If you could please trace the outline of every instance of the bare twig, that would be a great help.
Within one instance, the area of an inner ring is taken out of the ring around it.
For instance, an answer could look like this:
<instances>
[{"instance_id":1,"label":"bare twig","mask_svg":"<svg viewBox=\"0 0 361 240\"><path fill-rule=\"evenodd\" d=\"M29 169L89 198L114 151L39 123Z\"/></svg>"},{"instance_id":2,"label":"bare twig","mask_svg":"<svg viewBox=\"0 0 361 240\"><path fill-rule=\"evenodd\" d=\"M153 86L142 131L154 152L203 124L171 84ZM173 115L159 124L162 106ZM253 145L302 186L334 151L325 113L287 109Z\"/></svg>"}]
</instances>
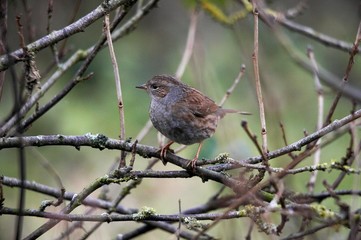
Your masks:
<instances>
[{"instance_id":1,"label":"bare twig","mask_svg":"<svg viewBox=\"0 0 361 240\"><path fill-rule=\"evenodd\" d=\"M306 8L308 3L308 0L301 0L293 7L289 9L285 12L285 16L288 18L294 18L302 14Z\"/></svg>"},{"instance_id":2,"label":"bare twig","mask_svg":"<svg viewBox=\"0 0 361 240\"><path fill-rule=\"evenodd\" d=\"M101 187L101 186L112 183L117 183L116 178L118 174L117 172L113 172L113 173L97 179L82 190L79 194L74 196L72 200L60 213L60 214L64 214L66 215L73 211L76 208L81 205L81 202L88 196L93 192ZM39 237L45 233L59 223L61 219L51 219L34 231L28 235L25 239L34 239Z\"/></svg>"},{"instance_id":3,"label":"bare twig","mask_svg":"<svg viewBox=\"0 0 361 240\"><path fill-rule=\"evenodd\" d=\"M107 14L104 21L105 23L105 36L106 34L109 49L112 63L114 72L116 90L118 103L118 107L120 120L120 140L124 140L125 138L125 125L124 106L123 99L122 95L121 82L119 74L119 70L112 42L112 39L110 31L109 20L109 15ZM121 155L119 164L119 168L125 167L126 166L125 157L125 152L121 150Z\"/></svg>"},{"instance_id":4,"label":"bare twig","mask_svg":"<svg viewBox=\"0 0 361 240\"><path fill-rule=\"evenodd\" d=\"M267 131L265 117L264 105L261 87L260 77L259 73L258 52L258 43L259 45L258 38L258 33L259 35L258 26L258 10L255 1L253 1L253 5L254 7L253 11L254 17L254 50L252 55L254 71L256 90L258 102L259 110L261 125L262 147L263 155L267 156L268 149L267 138ZM267 159L267 158L264 159L264 164L268 166Z\"/></svg>"},{"instance_id":5,"label":"bare twig","mask_svg":"<svg viewBox=\"0 0 361 240\"><path fill-rule=\"evenodd\" d=\"M6 54L6 46L7 30L7 26L8 6L8 1L0 1L0 46L0 55ZM1 71L3 72L0 72L0 100L1 100L5 78L5 71Z\"/></svg>"},{"instance_id":6,"label":"bare twig","mask_svg":"<svg viewBox=\"0 0 361 240\"><path fill-rule=\"evenodd\" d=\"M352 131L352 127L350 123L350 127L349 132L351 136L349 146L346 151L345 156L341 158L341 161L340 161L342 165L351 166L353 163L355 159L355 149L357 153L358 152L359 152L361 148L361 143L356 144L354 141L355 140ZM345 177L348 174L345 172L341 172L337 178L336 178L332 184L332 188L335 189L337 189L339 185Z\"/></svg>"},{"instance_id":7,"label":"bare twig","mask_svg":"<svg viewBox=\"0 0 361 240\"><path fill-rule=\"evenodd\" d=\"M39 107L37 102L35 102L36 106L36 111L27 118L21 122L21 125L24 130L26 130L30 127L32 123L38 119L43 115L55 105L62 99L78 84L83 81L90 79L93 75L93 73L90 73L89 75L82 77L74 79L70 82L57 94L48 102L42 106ZM80 58L76 59L72 59L76 61L70 64L72 65L76 63L82 59L82 56L74 56ZM11 131L7 133L8 136L12 136L15 132ZM32 98L30 102L26 102L30 104L31 105L32 101L36 98ZM61 76L64 72L61 69L60 71ZM6 124L11 123L10 121Z\"/></svg>"},{"instance_id":8,"label":"bare twig","mask_svg":"<svg viewBox=\"0 0 361 240\"><path fill-rule=\"evenodd\" d=\"M94 22L105 15L128 1L126 0L110 0L103 4L101 4L94 10L85 16L73 23L60 30L54 31L50 34L39 39L34 42L27 45L26 48L31 52L37 52L68 37L74 34L84 31L85 28L89 26ZM24 49L19 49L7 55L0 56L0 72L6 69L10 66L21 60L25 55Z\"/></svg>"},{"instance_id":9,"label":"bare twig","mask_svg":"<svg viewBox=\"0 0 361 240\"><path fill-rule=\"evenodd\" d=\"M175 74L175 77L179 79L183 76L185 70L192 55L195 41L196 30L197 28L197 22L199 10L197 6L193 11L191 15L190 24L188 32L186 44L181 61L179 65Z\"/></svg>"},{"instance_id":10,"label":"bare twig","mask_svg":"<svg viewBox=\"0 0 361 240\"><path fill-rule=\"evenodd\" d=\"M138 143L138 142L137 138L134 143L132 148L132 152L130 153L132 153L130 162L129 167L133 168L135 160L136 156L135 158L136 152L136 147Z\"/></svg>"},{"instance_id":11,"label":"bare twig","mask_svg":"<svg viewBox=\"0 0 361 240\"><path fill-rule=\"evenodd\" d=\"M297 49L292 43L289 37L282 32L278 27L273 27L272 29L281 44L285 49L292 59L300 66L306 70L313 73L313 67L309 60L305 58L303 54L300 53ZM339 78L319 65L318 66L318 73L320 80L333 89L337 91L341 91ZM348 98L359 103L361 102L361 93L360 89L354 86L349 84L342 86L343 95ZM352 46L350 43L350 47L346 49L348 52L352 50Z\"/></svg>"},{"instance_id":12,"label":"bare twig","mask_svg":"<svg viewBox=\"0 0 361 240\"><path fill-rule=\"evenodd\" d=\"M68 22L68 26L69 25L74 22L76 16L79 11L82 0L76 0L75 6L74 6L72 14ZM69 38L65 38L62 42L62 43L59 49L59 59L62 59L64 56L66 52L66 46L68 39Z\"/></svg>"},{"instance_id":13,"label":"bare twig","mask_svg":"<svg viewBox=\"0 0 361 240\"><path fill-rule=\"evenodd\" d=\"M350 124L350 131L353 145L349 147L353 154L352 155L354 159L352 159L353 161L348 161L348 166L351 166L352 162L354 161L356 166L355 167L361 170L361 163L360 159L361 155L360 146L361 144L355 121ZM352 189L357 191L360 187L361 178L360 174L353 177L353 182ZM353 197L350 205L351 209L361 209L361 205L359 200L354 197ZM356 226L352 226L352 228L359 228ZM353 221L350 221L351 225ZM333 187L332 185L331 188ZM348 238L351 239L353 238Z\"/></svg>"},{"instance_id":14,"label":"bare twig","mask_svg":"<svg viewBox=\"0 0 361 240\"><path fill-rule=\"evenodd\" d=\"M26 27L28 35L28 37L27 41L31 42L32 41L33 41L35 33L34 28L33 22L32 19L32 9L29 7L28 2L29 1L23 0L22 1L22 3L24 7L25 12L26 12L25 16L26 20Z\"/></svg>"},{"instance_id":15,"label":"bare twig","mask_svg":"<svg viewBox=\"0 0 361 240\"><path fill-rule=\"evenodd\" d=\"M149 132L152 127L153 126L151 121L149 120L151 119L149 119L144 126L140 131L136 137L135 139L138 139L136 140L141 141Z\"/></svg>"},{"instance_id":16,"label":"bare twig","mask_svg":"<svg viewBox=\"0 0 361 240\"><path fill-rule=\"evenodd\" d=\"M54 7L54 5L53 0L48 0L48 7L47 14L48 12L47 24L47 28L46 28L48 36L51 32L51 28L52 18ZM50 47L52 51L54 58L56 64L58 65L60 64L59 55L55 44L51 44Z\"/></svg>"},{"instance_id":17,"label":"bare twig","mask_svg":"<svg viewBox=\"0 0 361 240\"><path fill-rule=\"evenodd\" d=\"M327 46L344 51L345 52L349 52L352 50L353 46L352 44L332 37L325 34L319 32L315 30L310 27L299 24L288 19L287 18L279 17L280 18L276 18L277 22L278 22L285 27L292 31L299 33L315 40Z\"/></svg>"},{"instance_id":18,"label":"bare twig","mask_svg":"<svg viewBox=\"0 0 361 240\"><path fill-rule=\"evenodd\" d=\"M322 128L323 121L324 101L322 84L321 83L318 76L318 66L314 56L313 50L309 47L307 51L308 55L309 58L314 70L314 75L313 73L315 85L318 99L317 130L318 130ZM317 177L317 171L315 171L311 173L311 175L308 184L307 184L309 192L313 192L315 184ZM314 156L314 160L313 164L318 165L320 161L321 153L321 148L317 148L317 149ZM319 139L316 143L316 144L320 144L321 143L321 139Z\"/></svg>"},{"instance_id":19,"label":"bare twig","mask_svg":"<svg viewBox=\"0 0 361 240\"><path fill-rule=\"evenodd\" d=\"M25 50L23 51L28 51L26 50L25 39L23 33L23 26L21 22L21 18L20 16L16 16L16 21L18 30L17 32L19 39L19 43L21 48Z\"/></svg>"},{"instance_id":20,"label":"bare twig","mask_svg":"<svg viewBox=\"0 0 361 240\"><path fill-rule=\"evenodd\" d=\"M281 122L280 125L281 130L282 134L282 138L285 145L287 146L288 144L286 133L284 124ZM294 153L289 153L288 155L292 158L290 159L294 159L296 157L292 154Z\"/></svg>"},{"instance_id":21,"label":"bare twig","mask_svg":"<svg viewBox=\"0 0 361 240\"><path fill-rule=\"evenodd\" d=\"M354 63L354 58L359 51L359 49L358 49L361 39L361 23L360 21L358 28L355 41L352 49L351 50L349 59L348 64L346 68L345 74L340 85L339 90L330 108L325 120L324 125L328 125L331 120L334 112L343 93L345 86L348 82L349 76Z\"/></svg>"},{"instance_id":22,"label":"bare twig","mask_svg":"<svg viewBox=\"0 0 361 240\"><path fill-rule=\"evenodd\" d=\"M184 218L184 215L182 213L181 203L181 199L179 199L178 202L179 217L179 221L177 231L175 234L177 238L177 240L180 240L180 235L182 223L182 218Z\"/></svg>"},{"instance_id":23,"label":"bare twig","mask_svg":"<svg viewBox=\"0 0 361 240\"><path fill-rule=\"evenodd\" d=\"M245 71L246 68L244 64L242 64L241 69L238 75L234 81L232 85L227 91L225 95L224 95L222 99L219 103L218 105L221 106L223 106L225 102L232 93L238 84L243 75L244 75Z\"/></svg>"},{"instance_id":24,"label":"bare twig","mask_svg":"<svg viewBox=\"0 0 361 240\"><path fill-rule=\"evenodd\" d=\"M83 59L83 52L79 50L66 62L62 65L62 68L59 68L42 86L33 96L29 98L25 104L18 110L18 113L22 118L37 102L49 89L66 71L67 70L74 65L74 64ZM2 136L6 134L12 127L14 127L16 120L16 116L12 116L7 122L1 125L0 130L0 136ZM11 135L13 134L15 133L11 133Z\"/></svg>"},{"instance_id":25,"label":"bare twig","mask_svg":"<svg viewBox=\"0 0 361 240\"><path fill-rule=\"evenodd\" d=\"M242 128L243 128L247 135L252 141L256 147L258 151L261 155L263 159L268 157L265 154L264 156L264 151L263 151L261 146L260 145L257 140L257 136L251 132L251 130L249 129L247 121L242 121L241 124Z\"/></svg>"},{"instance_id":26,"label":"bare twig","mask_svg":"<svg viewBox=\"0 0 361 240\"><path fill-rule=\"evenodd\" d=\"M49 79L22 107L19 111L19 115L22 117L26 114L60 77L64 73L72 66L79 61L85 59L85 61L78 70L76 74L72 80L67 84L61 92L54 97L46 104L40 108L31 116L25 121L21 124L24 128L31 124L34 121L45 113L50 109L57 103L67 94L80 82L85 79L89 78L91 75L83 77L83 75L88 67L95 57L97 53L101 50L104 44L106 39L104 34L100 39L96 45L90 48L86 51L78 51L52 75ZM0 131L0 136L5 134L14 126L16 117L12 116L6 123L1 126ZM123 11L123 13L117 16L114 23L111 28L112 32L116 26L124 17L127 11ZM11 133L7 135L13 135Z\"/></svg>"},{"instance_id":27,"label":"bare twig","mask_svg":"<svg viewBox=\"0 0 361 240\"><path fill-rule=\"evenodd\" d=\"M311 229L303 231L303 232L294 233L288 236L289 237L282 238L282 240L288 240L299 239L305 236L310 235L317 232L322 229L335 225L340 224L340 222L343 220L339 219L337 219L335 220L329 221L325 223L319 225L319 226L311 228Z\"/></svg>"}]
</instances>

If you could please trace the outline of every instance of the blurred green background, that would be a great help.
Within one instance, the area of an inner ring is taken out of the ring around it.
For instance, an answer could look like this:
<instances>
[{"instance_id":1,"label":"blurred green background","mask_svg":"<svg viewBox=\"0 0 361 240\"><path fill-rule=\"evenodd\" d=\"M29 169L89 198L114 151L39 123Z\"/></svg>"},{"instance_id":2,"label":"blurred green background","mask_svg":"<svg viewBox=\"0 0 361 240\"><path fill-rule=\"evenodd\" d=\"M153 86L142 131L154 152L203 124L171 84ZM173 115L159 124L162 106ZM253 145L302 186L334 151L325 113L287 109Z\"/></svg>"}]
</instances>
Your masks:
<instances>
[{"instance_id":1,"label":"blurred green background","mask_svg":"<svg viewBox=\"0 0 361 240\"><path fill-rule=\"evenodd\" d=\"M194 53L182 79L186 83L200 90L218 103L236 78L242 64L246 64L246 73L224 107L253 112L252 116L228 116L222 120L214 137L206 141L200 157L213 158L222 152L229 152L232 158L240 160L259 153L239 125L242 120L247 120L252 131L260 137L260 127L253 75L252 59L253 45L253 15L248 16L230 28L216 22L202 11L199 16ZM114 42L122 84L125 115L126 136L135 138L148 119L148 109L149 99L146 93L134 88L157 74L174 74L181 59L186 41L191 11L189 1L159 1L159 6L141 21L134 32ZM284 123L289 143L304 137L304 130L310 133L315 130L317 118L317 96L312 75L295 64L280 44L268 26L261 22L259 52L261 78L264 95L270 151L284 146L279 123ZM80 135L87 133L101 133L112 138L119 138L119 118L113 72L108 49L103 49L88 69L88 73L93 72L94 76L78 85L58 104L36 122L25 135L51 134ZM58 187L53 175L43 165L44 158L57 171L67 191L78 192L96 178L105 175L119 155L119 151L99 150L83 147L79 150L67 147L43 147L39 148L26 148L27 179L52 186ZM204 183L198 178L188 179L146 179L121 204L127 207L138 208L145 206L154 207L159 214L178 213L178 199L181 200L183 210L206 202L222 186L210 181ZM320 32L348 42L354 41L359 20L359 1L318 0L309 2L308 7L295 21L308 26ZM344 74L348 60L348 53L331 48L297 33L283 30L293 43L294 49L305 55L307 46L312 45L318 63L341 78ZM102 19L83 32L68 38L68 57L78 49L87 49L95 43L102 32ZM250 223L249 219L224 221L210 232L222 239L241 239L245 237ZM31 11L36 40L46 34L47 10L47 0L27 1ZM54 8L52 29L56 30L66 26L75 4L73 0L54 1ZM0 153L0 175L18 177L18 153L16 149L2 149ZM15 25L15 15L25 15L21 1L9 1L8 33L12 51L19 48ZM90 239L113 239L116 235L140 225L123 222L118 222L103 225ZM344 154L350 138L346 135L323 149L321 157L322 162L338 161ZM10 74L8 74L0 105L0 116L2 121L8 115L13 105ZM311 173L305 173L286 178L286 187L294 191L307 192L305 185ZM10 216L0 216L0 239L11 239L14 235L15 218ZM57 84L41 99L40 104L44 104L63 88L76 72L78 65L67 72ZM52 58L51 51L47 49L36 56L36 62L40 72L44 72ZM17 207L18 189L4 187L5 206ZM27 191L25 208L38 208L40 202L48 197ZM299 1L275 0L267 2L272 9L281 11L293 6ZM25 218L24 237L43 223L45 219L35 218ZM335 118L341 118L350 112L352 105L349 100L342 99L335 113ZM77 19L94 9L101 1L83 1ZM350 83L360 87L359 77L361 70L360 64L357 57L350 79ZM330 173L320 173L315 192L324 190L321 183L323 179L333 179L339 174L334 171ZM329 239L343 239L345 231L341 228L328 232L320 232ZM170 235L157 230L138 239L170 239ZM65 229L65 224L60 224L40 239L52 239ZM141 143L157 146L157 132L153 129ZM336 94L325 86L325 112ZM223 6L229 14L240 7L232 1L223 1ZM271 161L272 166L284 166L291 160L285 156ZM197 146L193 145L178 155L192 159ZM149 160L136 157L135 170L143 170ZM290 221L286 228L285 235L298 230L297 221ZM109 195L115 197L124 185L110 185ZM339 189L349 189L354 179L351 175ZM157 164L155 169L165 170L178 169L174 166ZM267 236L254 230L253 239L263 239ZM80 228L71 238L76 239L85 232ZM17 76L21 76L21 68L16 66ZM84 223L84 229L89 229L92 223ZM312 165L311 158L301 165ZM326 203L333 207L333 200ZM46 80L49 75L45 75L41 80ZM76 213L84 212L81 207Z\"/></svg>"}]
</instances>

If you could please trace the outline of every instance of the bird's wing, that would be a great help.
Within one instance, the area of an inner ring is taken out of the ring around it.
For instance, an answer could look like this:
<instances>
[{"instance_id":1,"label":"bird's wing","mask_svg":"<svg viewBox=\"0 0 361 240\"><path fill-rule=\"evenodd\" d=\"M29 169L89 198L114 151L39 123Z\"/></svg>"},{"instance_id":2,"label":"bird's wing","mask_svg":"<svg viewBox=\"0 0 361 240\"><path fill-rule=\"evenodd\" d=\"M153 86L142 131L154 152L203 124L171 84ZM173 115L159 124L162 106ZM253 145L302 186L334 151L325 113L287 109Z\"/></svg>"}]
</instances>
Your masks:
<instances>
[{"instance_id":1,"label":"bird's wing","mask_svg":"<svg viewBox=\"0 0 361 240\"><path fill-rule=\"evenodd\" d=\"M185 96L182 100L192 114L196 117L203 118L210 114L216 113L219 108L219 106L215 104L215 102L197 90L195 89L191 89L186 92Z\"/></svg>"}]
</instances>

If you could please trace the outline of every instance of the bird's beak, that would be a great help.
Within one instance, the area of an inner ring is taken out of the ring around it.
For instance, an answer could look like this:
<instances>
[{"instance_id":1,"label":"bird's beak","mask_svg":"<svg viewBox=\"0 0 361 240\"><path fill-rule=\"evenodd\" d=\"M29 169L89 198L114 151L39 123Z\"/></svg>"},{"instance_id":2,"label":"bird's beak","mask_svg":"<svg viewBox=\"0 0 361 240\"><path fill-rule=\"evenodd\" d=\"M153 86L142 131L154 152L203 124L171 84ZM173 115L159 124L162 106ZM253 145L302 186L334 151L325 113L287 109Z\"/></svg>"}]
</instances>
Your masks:
<instances>
[{"instance_id":1,"label":"bird's beak","mask_svg":"<svg viewBox=\"0 0 361 240\"><path fill-rule=\"evenodd\" d=\"M137 86L136 87L136 88L141 89L147 90L145 89L147 89L147 85L145 84Z\"/></svg>"}]
</instances>

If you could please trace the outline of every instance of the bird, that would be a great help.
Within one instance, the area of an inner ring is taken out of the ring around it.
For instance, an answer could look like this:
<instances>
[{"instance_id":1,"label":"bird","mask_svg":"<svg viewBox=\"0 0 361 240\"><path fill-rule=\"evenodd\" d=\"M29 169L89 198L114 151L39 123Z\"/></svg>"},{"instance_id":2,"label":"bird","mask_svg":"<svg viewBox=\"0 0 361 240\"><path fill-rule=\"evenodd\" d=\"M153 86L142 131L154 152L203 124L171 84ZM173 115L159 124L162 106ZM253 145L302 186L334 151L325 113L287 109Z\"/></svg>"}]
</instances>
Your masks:
<instances>
[{"instance_id":1,"label":"bird","mask_svg":"<svg viewBox=\"0 0 361 240\"><path fill-rule=\"evenodd\" d=\"M160 158L165 166L166 162L166 153L174 142L185 145L199 144L196 154L192 161L188 164L194 169L200 153L202 146L204 140L211 137L215 133L219 120L223 118L226 114L231 113L250 114L231 109L225 109L219 106L211 99L201 92L194 88L183 83L175 77L168 75L156 75L145 83L135 88L146 90L151 99L149 109L149 113L150 119L154 127L162 134L170 140L166 145L161 148L160 153Z\"/></svg>"}]
</instances>

